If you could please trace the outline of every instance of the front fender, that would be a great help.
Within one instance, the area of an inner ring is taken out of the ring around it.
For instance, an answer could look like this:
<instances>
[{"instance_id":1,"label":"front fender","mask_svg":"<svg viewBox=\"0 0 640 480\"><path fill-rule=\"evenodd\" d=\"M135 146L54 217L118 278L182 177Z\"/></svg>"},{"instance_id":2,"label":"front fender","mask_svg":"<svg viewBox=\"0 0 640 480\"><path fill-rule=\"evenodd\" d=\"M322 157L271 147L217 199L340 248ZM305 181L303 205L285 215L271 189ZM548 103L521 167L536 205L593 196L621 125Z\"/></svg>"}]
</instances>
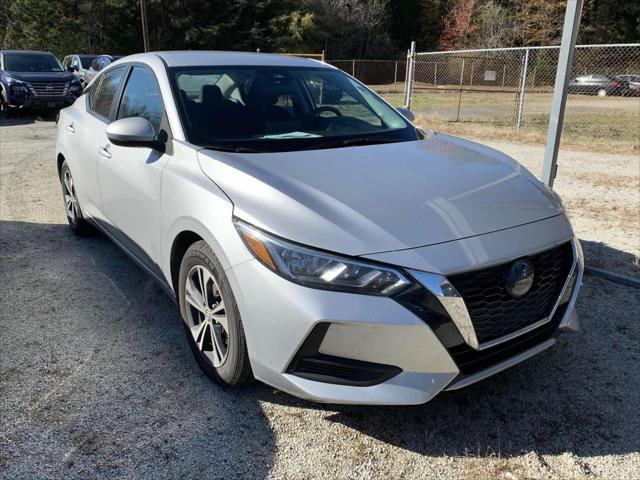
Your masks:
<instances>
[{"instance_id":1,"label":"front fender","mask_svg":"<svg viewBox=\"0 0 640 480\"><path fill-rule=\"evenodd\" d=\"M200 169L195 153L180 142L174 142L175 151L171 160L163 172L163 178L161 200L162 249L161 268L169 284L171 285L171 256L172 248L178 236L184 232L193 232L205 241L210 246L225 270L253 257L244 244L233 224L233 204L220 188L207 177Z\"/></svg>"}]
</instances>

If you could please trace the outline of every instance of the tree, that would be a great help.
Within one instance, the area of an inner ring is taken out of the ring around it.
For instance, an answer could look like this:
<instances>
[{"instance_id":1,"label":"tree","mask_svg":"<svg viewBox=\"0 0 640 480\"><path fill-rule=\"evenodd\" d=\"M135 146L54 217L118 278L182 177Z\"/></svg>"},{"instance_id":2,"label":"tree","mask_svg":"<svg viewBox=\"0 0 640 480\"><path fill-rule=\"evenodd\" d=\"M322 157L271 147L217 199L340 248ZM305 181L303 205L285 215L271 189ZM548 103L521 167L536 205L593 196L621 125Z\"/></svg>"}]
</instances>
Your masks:
<instances>
[{"instance_id":1,"label":"tree","mask_svg":"<svg viewBox=\"0 0 640 480\"><path fill-rule=\"evenodd\" d=\"M293 15L290 30L301 49L309 51L316 51L323 50L333 58L372 58L393 55L390 38L387 32L387 24L388 0L308 0L300 11Z\"/></svg>"},{"instance_id":2,"label":"tree","mask_svg":"<svg viewBox=\"0 0 640 480\"><path fill-rule=\"evenodd\" d=\"M515 16L505 7L501 5L495 0L488 0L478 11L473 21L476 27L470 36L470 46L476 48L497 48L516 45L520 30L520 26L518 21Z\"/></svg>"},{"instance_id":3,"label":"tree","mask_svg":"<svg viewBox=\"0 0 640 480\"><path fill-rule=\"evenodd\" d=\"M566 1L548 0L524 0L522 15L524 43L526 45L538 46L543 45L559 45L562 35L562 30L566 5Z\"/></svg>"},{"instance_id":4,"label":"tree","mask_svg":"<svg viewBox=\"0 0 640 480\"><path fill-rule=\"evenodd\" d=\"M434 50L439 46L440 38L442 34L444 23L444 19L449 7L450 1L446 0L421 0L420 27L418 41L421 50Z\"/></svg>"},{"instance_id":5,"label":"tree","mask_svg":"<svg viewBox=\"0 0 640 480\"><path fill-rule=\"evenodd\" d=\"M442 34L440 41L440 46L445 50L452 50L466 47L470 36L474 33L477 28L472 22L472 17L475 11L476 4L476 0L455 0L452 5L450 10L444 19Z\"/></svg>"},{"instance_id":6,"label":"tree","mask_svg":"<svg viewBox=\"0 0 640 480\"><path fill-rule=\"evenodd\" d=\"M640 37L640 1L612 2L608 0L586 0L583 9L582 21L579 31L579 41L586 44L605 43L614 43L637 42Z\"/></svg>"}]
</instances>

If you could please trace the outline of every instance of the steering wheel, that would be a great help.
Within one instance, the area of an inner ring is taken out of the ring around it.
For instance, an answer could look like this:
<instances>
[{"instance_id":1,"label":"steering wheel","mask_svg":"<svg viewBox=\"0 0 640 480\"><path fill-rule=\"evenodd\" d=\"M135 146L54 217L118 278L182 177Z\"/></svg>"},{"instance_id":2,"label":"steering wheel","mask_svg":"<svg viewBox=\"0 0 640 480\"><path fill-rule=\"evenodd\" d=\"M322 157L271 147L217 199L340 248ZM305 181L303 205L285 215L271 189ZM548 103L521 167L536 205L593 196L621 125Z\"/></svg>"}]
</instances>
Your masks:
<instances>
[{"instance_id":1,"label":"steering wheel","mask_svg":"<svg viewBox=\"0 0 640 480\"><path fill-rule=\"evenodd\" d=\"M314 111L315 116L319 116L320 113L325 112L329 112L334 113L337 117L341 117L343 116L341 112L336 108L329 106L323 106L316 108Z\"/></svg>"}]
</instances>

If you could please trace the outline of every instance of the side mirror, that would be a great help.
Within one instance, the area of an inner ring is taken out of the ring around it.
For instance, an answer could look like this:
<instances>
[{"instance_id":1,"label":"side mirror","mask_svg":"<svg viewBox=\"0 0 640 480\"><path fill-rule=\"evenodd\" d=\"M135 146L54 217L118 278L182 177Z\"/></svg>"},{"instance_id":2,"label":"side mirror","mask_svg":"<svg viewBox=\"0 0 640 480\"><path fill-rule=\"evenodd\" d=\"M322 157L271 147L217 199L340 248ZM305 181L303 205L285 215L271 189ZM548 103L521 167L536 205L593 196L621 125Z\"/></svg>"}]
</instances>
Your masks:
<instances>
[{"instance_id":1,"label":"side mirror","mask_svg":"<svg viewBox=\"0 0 640 480\"><path fill-rule=\"evenodd\" d=\"M67 67L67 71L72 73L78 71L78 67L74 65L70 65Z\"/></svg>"},{"instance_id":2,"label":"side mirror","mask_svg":"<svg viewBox=\"0 0 640 480\"><path fill-rule=\"evenodd\" d=\"M414 122L415 118L415 116L411 111L406 108L402 107L396 109L401 115L411 122Z\"/></svg>"},{"instance_id":3,"label":"side mirror","mask_svg":"<svg viewBox=\"0 0 640 480\"><path fill-rule=\"evenodd\" d=\"M106 133L108 139L115 145L127 147L146 147L158 150L164 149L164 142L159 140L153 127L147 119L140 117L131 117L114 121L107 126Z\"/></svg>"}]
</instances>

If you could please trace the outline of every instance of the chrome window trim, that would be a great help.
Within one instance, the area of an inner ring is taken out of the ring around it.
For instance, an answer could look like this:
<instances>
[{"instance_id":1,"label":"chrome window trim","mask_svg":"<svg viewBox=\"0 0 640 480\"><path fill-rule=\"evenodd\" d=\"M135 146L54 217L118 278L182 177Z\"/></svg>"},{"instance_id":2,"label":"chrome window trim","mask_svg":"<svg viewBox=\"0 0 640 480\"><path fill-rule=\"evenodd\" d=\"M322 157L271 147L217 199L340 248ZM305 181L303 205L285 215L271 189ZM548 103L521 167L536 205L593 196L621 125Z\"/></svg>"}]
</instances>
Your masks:
<instances>
[{"instance_id":1,"label":"chrome window trim","mask_svg":"<svg viewBox=\"0 0 640 480\"><path fill-rule=\"evenodd\" d=\"M581 269L577 241L575 237L571 241L573 260L571 268L559 295L549 315L542 319L516 331L484 343L479 343L465 301L444 275L414 270L407 270L413 277L436 297L447 312L466 343L472 348L479 351L489 348L527 333L547 323L553 318L568 287L571 278L574 274L578 275L574 284L574 294L578 284L581 280ZM569 304L575 299L571 296ZM487 268L483 266L478 269Z\"/></svg>"}]
</instances>

